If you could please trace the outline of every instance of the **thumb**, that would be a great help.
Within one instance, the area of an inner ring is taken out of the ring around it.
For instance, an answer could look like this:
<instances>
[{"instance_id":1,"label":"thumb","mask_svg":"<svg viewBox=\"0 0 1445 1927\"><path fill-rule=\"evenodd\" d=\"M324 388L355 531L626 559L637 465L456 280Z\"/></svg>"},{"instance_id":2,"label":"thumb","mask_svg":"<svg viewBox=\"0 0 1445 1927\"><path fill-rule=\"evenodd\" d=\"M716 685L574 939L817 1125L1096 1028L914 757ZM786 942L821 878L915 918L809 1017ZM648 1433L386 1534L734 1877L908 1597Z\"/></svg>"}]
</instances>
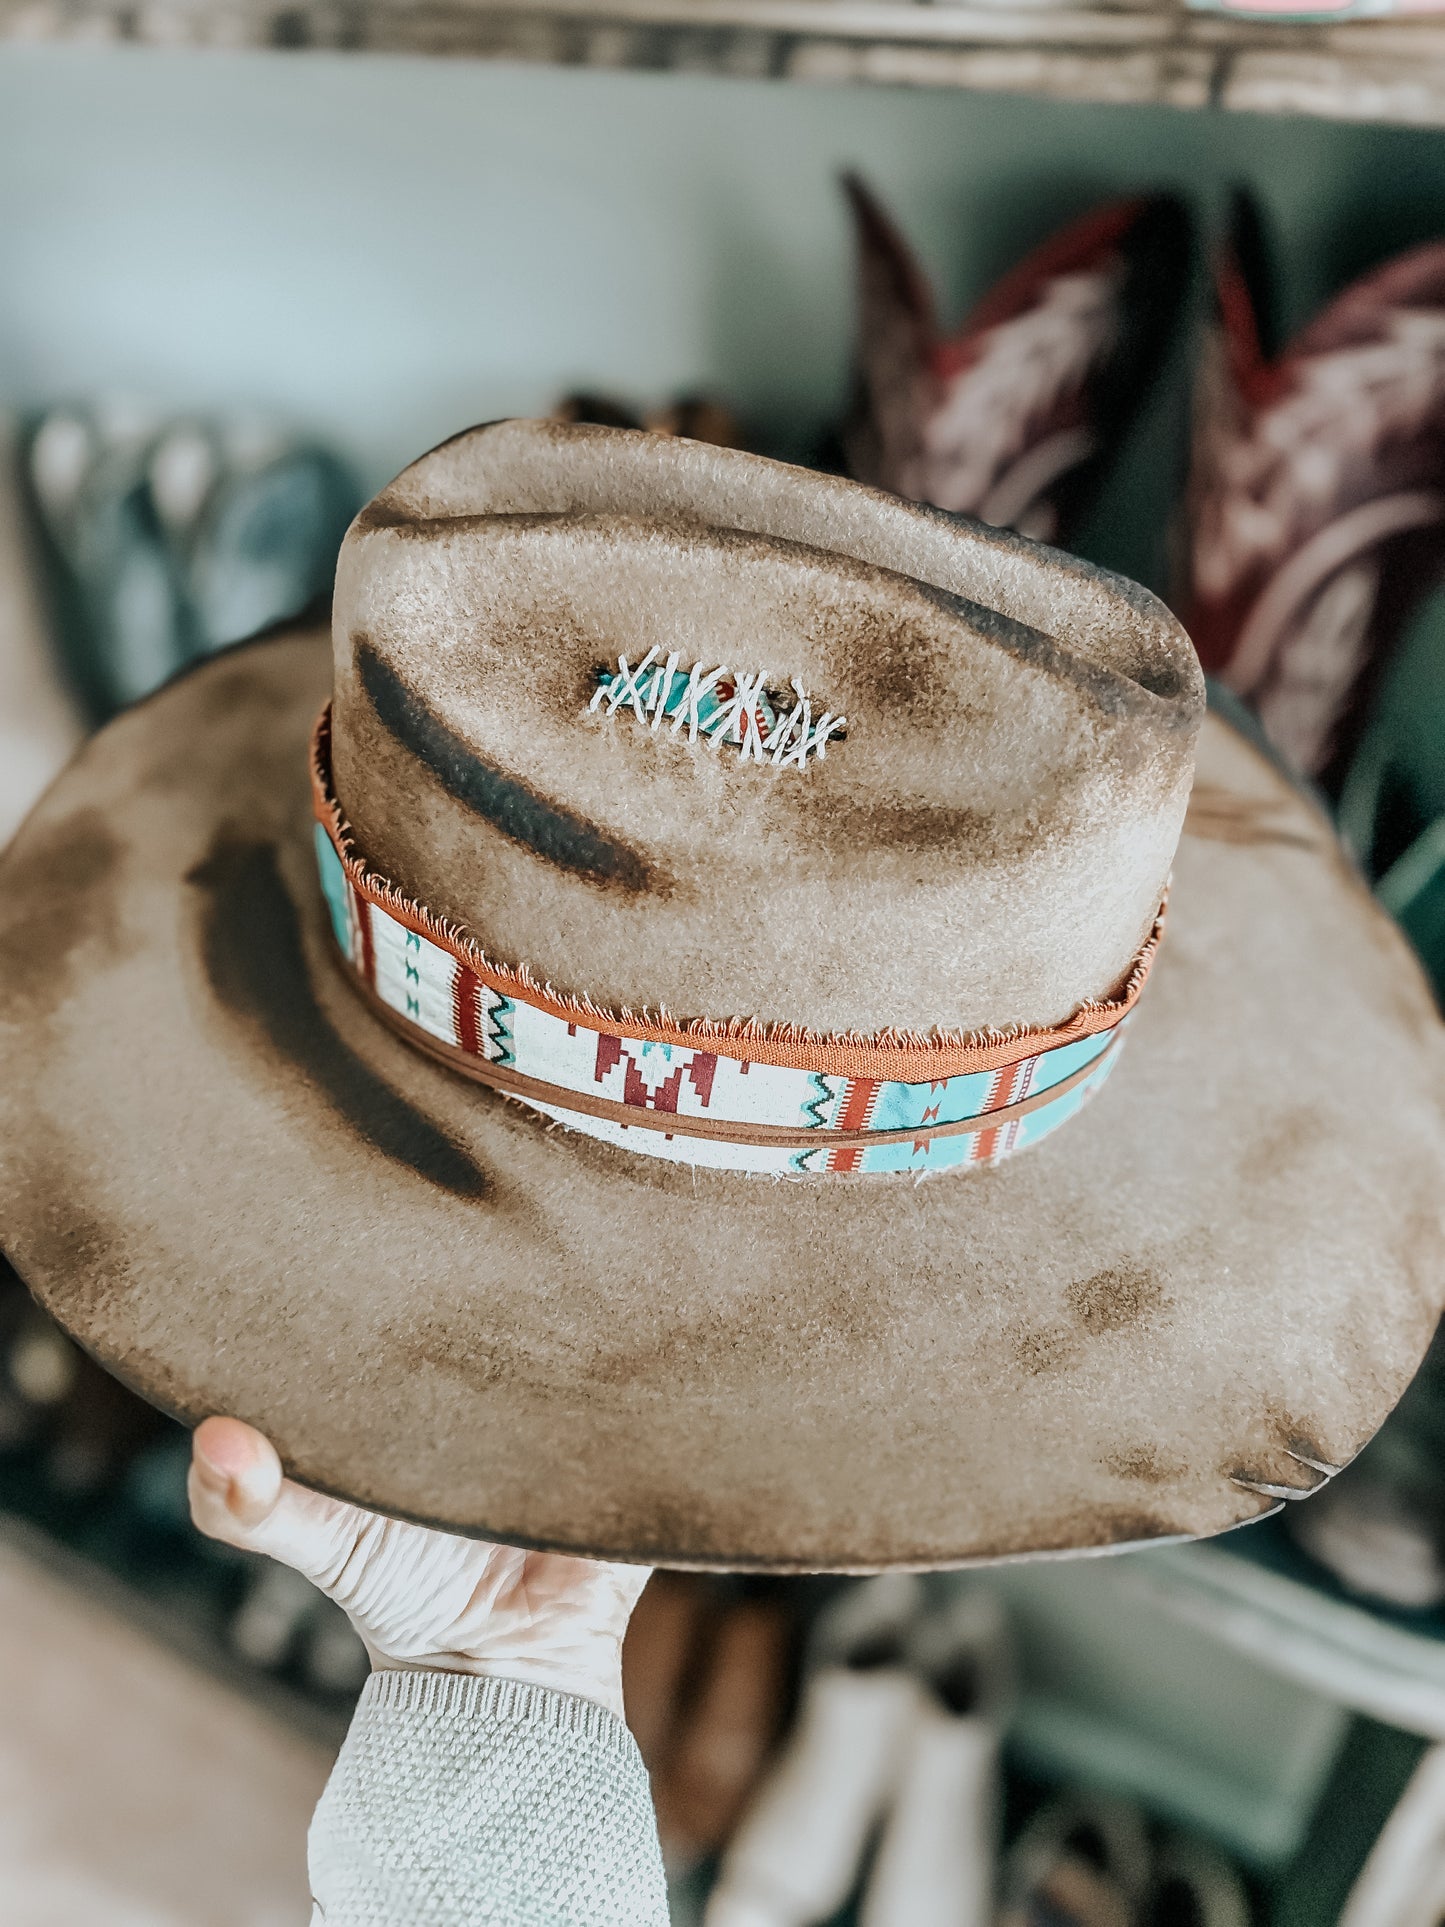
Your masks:
<instances>
[{"instance_id":1,"label":"thumb","mask_svg":"<svg viewBox=\"0 0 1445 1927\"><path fill-rule=\"evenodd\" d=\"M364 1515L351 1506L308 1491L285 1479L276 1450L260 1432L236 1419L216 1417L204 1420L193 1435L188 1494L193 1523L207 1536L237 1548L270 1556L326 1588L334 1582L356 1545Z\"/></svg>"}]
</instances>

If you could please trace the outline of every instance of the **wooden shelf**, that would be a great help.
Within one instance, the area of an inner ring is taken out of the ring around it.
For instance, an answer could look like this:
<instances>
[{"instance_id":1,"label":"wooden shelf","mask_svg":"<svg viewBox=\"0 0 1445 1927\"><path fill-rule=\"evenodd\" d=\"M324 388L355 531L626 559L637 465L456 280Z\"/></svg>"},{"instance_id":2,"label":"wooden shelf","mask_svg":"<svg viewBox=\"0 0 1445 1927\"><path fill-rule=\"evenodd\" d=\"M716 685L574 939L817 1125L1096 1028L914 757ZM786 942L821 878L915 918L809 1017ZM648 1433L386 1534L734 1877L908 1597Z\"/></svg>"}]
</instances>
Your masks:
<instances>
[{"instance_id":1,"label":"wooden shelf","mask_svg":"<svg viewBox=\"0 0 1445 1927\"><path fill-rule=\"evenodd\" d=\"M1432 126L1445 125L1445 20L1385 19L1329 26L1258 23L1184 11L1176 0L1147 6L957 5L925 0L154 0L0 0L0 35L15 40L123 41L150 45L290 50L312 48L469 57L833 82L852 81L1026 93L1066 100L1224 108Z\"/></svg>"}]
</instances>

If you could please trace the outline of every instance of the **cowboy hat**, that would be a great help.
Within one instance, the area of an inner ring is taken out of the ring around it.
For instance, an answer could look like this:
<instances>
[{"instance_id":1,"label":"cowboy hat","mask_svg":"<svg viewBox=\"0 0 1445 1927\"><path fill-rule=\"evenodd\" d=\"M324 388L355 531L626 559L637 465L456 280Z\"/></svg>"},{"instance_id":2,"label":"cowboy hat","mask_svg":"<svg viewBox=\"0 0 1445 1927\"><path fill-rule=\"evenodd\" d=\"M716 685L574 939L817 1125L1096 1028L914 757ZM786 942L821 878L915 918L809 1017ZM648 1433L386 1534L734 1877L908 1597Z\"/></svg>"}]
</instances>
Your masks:
<instances>
[{"instance_id":1,"label":"cowboy hat","mask_svg":"<svg viewBox=\"0 0 1445 1927\"><path fill-rule=\"evenodd\" d=\"M0 862L0 1244L60 1323L146 1395L187 1420L224 1409L267 1430L293 1476L381 1510L499 1539L663 1563L782 1569L926 1565L1217 1532L1322 1483L1379 1425L1423 1353L1441 1304L1445 1059L1431 998L1404 942L1368 897L1315 805L1203 702L1198 666L1178 624L1144 591L1017 537L734 451L598 428L512 422L470 431L409 468L352 525L338 568L333 639L298 631L216 657L106 727L61 776Z\"/></svg>"}]
</instances>

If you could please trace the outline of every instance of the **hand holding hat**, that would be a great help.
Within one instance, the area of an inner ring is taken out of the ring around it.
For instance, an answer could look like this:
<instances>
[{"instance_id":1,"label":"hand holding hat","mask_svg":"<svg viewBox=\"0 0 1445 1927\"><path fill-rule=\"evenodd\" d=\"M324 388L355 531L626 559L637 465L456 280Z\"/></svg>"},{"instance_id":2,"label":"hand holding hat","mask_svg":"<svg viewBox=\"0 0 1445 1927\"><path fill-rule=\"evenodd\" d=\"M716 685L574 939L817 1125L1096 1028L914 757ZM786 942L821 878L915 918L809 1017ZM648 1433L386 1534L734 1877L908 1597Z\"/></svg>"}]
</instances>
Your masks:
<instances>
[{"instance_id":1,"label":"hand holding hat","mask_svg":"<svg viewBox=\"0 0 1445 1927\"><path fill-rule=\"evenodd\" d=\"M232 1418L210 1418L196 1429L188 1490L194 1523L206 1535L245 1550L263 1553L300 1572L346 1611L378 1669L448 1671L521 1680L595 1701L622 1718L621 1643L631 1612L650 1574L645 1567L607 1565L569 1556L495 1546L384 1517L301 1488L282 1476L279 1457L262 1434Z\"/></svg>"}]
</instances>

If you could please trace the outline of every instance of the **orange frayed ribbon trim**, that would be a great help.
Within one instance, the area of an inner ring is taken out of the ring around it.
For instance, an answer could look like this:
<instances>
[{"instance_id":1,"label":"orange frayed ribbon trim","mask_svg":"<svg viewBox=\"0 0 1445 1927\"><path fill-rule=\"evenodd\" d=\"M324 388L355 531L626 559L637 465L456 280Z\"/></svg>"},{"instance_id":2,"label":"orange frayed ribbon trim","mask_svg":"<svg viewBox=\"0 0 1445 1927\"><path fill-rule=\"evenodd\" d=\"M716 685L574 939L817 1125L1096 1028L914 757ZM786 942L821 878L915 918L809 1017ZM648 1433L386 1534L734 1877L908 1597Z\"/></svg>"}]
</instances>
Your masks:
<instances>
[{"instance_id":1,"label":"orange frayed ribbon trim","mask_svg":"<svg viewBox=\"0 0 1445 1927\"><path fill-rule=\"evenodd\" d=\"M1119 993L1108 1001L1083 1003L1070 1019L1052 1030L1018 1026L980 1032L924 1034L895 1028L873 1033L822 1033L791 1024L764 1025L753 1019L677 1021L664 1010L655 1015L603 1009L586 997L564 994L537 982L525 964L514 969L493 962L463 926L437 916L368 867L332 788L330 752L331 705L327 703L318 718L311 738L310 765L315 816L329 835L353 890L404 926L444 949L497 993L571 1022L614 1035L727 1055L749 1062L839 1076L916 1083L1005 1068L1022 1060L1115 1028L1131 1012L1143 989L1164 931L1166 900Z\"/></svg>"}]
</instances>

